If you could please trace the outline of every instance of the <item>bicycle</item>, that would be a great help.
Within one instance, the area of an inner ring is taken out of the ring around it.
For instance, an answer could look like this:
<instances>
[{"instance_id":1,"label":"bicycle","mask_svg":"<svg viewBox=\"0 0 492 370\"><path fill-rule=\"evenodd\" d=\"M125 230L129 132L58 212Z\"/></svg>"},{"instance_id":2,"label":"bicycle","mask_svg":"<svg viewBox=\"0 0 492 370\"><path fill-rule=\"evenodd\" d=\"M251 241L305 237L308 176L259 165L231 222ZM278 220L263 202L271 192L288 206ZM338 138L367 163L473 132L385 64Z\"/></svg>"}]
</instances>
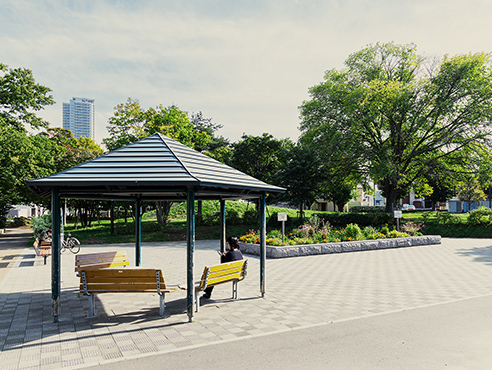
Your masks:
<instances>
[{"instance_id":1,"label":"bicycle","mask_svg":"<svg viewBox=\"0 0 492 370\"><path fill-rule=\"evenodd\" d=\"M67 249L69 249L73 254L77 254L80 250L80 244L79 240L74 237L71 237L71 234L68 234L66 240L63 236L62 242L62 245L61 252L63 252Z\"/></svg>"}]
</instances>

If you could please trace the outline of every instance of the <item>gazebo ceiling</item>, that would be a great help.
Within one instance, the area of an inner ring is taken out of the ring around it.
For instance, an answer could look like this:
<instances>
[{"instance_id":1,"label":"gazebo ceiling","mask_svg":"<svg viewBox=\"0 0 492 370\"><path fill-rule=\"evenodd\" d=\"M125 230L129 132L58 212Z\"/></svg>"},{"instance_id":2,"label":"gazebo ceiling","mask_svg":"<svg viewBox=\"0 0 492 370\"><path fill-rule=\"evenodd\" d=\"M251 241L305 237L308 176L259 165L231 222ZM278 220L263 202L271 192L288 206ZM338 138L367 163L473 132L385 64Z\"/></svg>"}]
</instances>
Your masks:
<instances>
[{"instance_id":1,"label":"gazebo ceiling","mask_svg":"<svg viewBox=\"0 0 492 370\"><path fill-rule=\"evenodd\" d=\"M58 188L60 196L66 198L111 199L134 199L138 197L143 200L185 200L188 188L194 188L196 199L244 199L258 197L265 193L282 193L286 189L265 183L211 158L161 134L155 134L137 142L116 150L80 165L47 177L26 181L27 185L40 196L50 195L52 188Z\"/></svg>"}]
</instances>

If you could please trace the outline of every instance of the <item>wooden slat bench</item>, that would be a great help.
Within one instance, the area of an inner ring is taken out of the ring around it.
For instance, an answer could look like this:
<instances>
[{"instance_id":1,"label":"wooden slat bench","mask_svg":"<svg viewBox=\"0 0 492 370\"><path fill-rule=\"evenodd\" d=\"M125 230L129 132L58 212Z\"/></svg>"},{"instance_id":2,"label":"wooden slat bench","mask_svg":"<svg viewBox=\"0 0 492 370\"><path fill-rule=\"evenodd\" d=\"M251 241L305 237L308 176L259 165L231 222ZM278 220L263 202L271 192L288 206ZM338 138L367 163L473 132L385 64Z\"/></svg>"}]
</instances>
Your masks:
<instances>
[{"instance_id":1,"label":"wooden slat bench","mask_svg":"<svg viewBox=\"0 0 492 370\"><path fill-rule=\"evenodd\" d=\"M39 238L36 238L33 244L34 250L35 248L36 255L44 257L44 263L46 266L47 256L51 256L52 252L51 247L51 242L45 241L40 241Z\"/></svg>"},{"instance_id":2,"label":"wooden slat bench","mask_svg":"<svg viewBox=\"0 0 492 370\"><path fill-rule=\"evenodd\" d=\"M75 262L75 271L78 272L82 270L89 269L96 269L126 266L130 264L126 252L122 251L116 252L108 252L76 255Z\"/></svg>"},{"instance_id":3,"label":"wooden slat bench","mask_svg":"<svg viewBox=\"0 0 492 370\"><path fill-rule=\"evenodd\" d=\"M167 286L164 281L163 275L161 270L151 269L98 269L90 270L80 270L80 292L89 297L89 304L88 317L93 317L95 312L95 298L96 294L105 293L157 293L160 298L160 304L159 315L164 317L165 307L165 294L175 292L179 286Z\"/></svg>"},{"instance_id":4,"label":"wooden slat bench","mask_svg":"<svg viewBox=\"0 0 492 370\"><path fill-rule=\"evenodd\" d=\"M225 283L232 282L232 299L237 299L237 283L245 278L247 274L247 260L239 260L205 267L200 281L195 283L195 294L196 312L198 312L200 304L199 303L198 294L203 291L208 287L214 286Z\"/></svg>"}]
</instances>

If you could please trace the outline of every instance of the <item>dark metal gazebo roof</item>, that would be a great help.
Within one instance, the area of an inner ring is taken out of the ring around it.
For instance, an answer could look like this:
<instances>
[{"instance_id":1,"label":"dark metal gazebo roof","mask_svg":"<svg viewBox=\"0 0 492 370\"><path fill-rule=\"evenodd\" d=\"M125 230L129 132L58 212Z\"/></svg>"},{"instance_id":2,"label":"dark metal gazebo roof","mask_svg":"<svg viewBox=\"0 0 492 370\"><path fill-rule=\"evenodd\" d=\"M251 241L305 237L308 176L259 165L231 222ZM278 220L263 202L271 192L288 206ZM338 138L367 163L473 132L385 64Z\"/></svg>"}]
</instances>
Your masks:
<instances>
[{"instance_id":1,"label":"dark metal gazebo roof","mask_svg":"<svg viewBox=\"0 0 492 370\"><path fill-rule=\"evenodd\" d=\"M133 199L138 195L143 199L186 199L186 188L194 186L196 199L232 199L257 197L266 192L285 192L283 188L267 184L188 147L159 133L144 139L80 165L44 178L27 181L27 185L40 195L48 195L52 188L58 188L62 197L71 198L101 198L105 199L128 198Z\"/></svg>"}]
</instances>

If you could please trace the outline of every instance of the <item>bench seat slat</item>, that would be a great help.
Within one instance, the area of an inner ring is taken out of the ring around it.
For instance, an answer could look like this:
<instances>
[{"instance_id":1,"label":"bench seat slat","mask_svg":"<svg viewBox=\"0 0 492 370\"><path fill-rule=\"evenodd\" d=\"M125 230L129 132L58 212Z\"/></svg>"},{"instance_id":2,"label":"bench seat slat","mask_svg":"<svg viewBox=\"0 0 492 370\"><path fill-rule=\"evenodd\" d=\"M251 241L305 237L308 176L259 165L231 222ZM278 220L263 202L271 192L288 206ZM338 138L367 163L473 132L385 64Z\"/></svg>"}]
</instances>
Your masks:
<instances>
[{"instance_id":1,"label":"bench seat slat","mask_svg":"<svg viewBox=\"0 0 492 370\"><path fill-rule=\"evenodd\" d=\"M122 258L127 258L127 256L126 252L118 251L114 252L103 252L99 253L85 254L77 255L76 257L76 261L81 261L94 259L110 257L115 258L121 257Z\"/></svg>"},{"instance_id":2,"label":"bench seat slat","mask_svg":"<svg viewBox=\"0 0 492 370\"><path fill-rule=\"evenodd\" d=\"M75 271L79 272L85 269L101 269L115 267L125 266L129 266L130 264L127 254L123 251L115 251L113 252L107 252L88 254L77 255L75 262Z\"/></svg>"},{"instance_id":3,"label":"bench seat slat","mask_svg":"<svg viewBox=\"0 0 492 370\"><path fill-rule=\"evenodd\" d=\"M88 269L84 270L87 278L100 277L130 277L134 278L145 277L153 277L155 281L156 269Z\"/></svg>"},{"instance_id":4,"label":"bench seat slat","mask_svg":"<svg viewBox=\"0 0 492 370\"><path fill-rule=\"evenodd\" d=\"M113 292L150 292L157 293L156 284L145 283L123 284L116 284L113 283L109 284L88 284L88 292L92 293ZM171 292L177 290L177 288L171 288L163 287L160 292ZM84 294L84 287L82 283L80 286L80 292Z\"/></svg>"},{"instance_id":5,"label":"bench seat slat","mask_svg":"<svg viewBox=\"0 0 492 370\"><path fill-rule=\"evenodd\" d=\"M244 264L245 260L238 260L240 261L235 261L221 264L207 267L209 268L210 273L215 272L226 270L232 268L242 268L242 267Z\"/></svg>"},{"instance_id":6,"label":"bench seat slat","mask_svg":"<svg viewBox=\"0 0 492 370\"><path fill-rule=\"evenodd\" d=\"M151 283L156 285L156 276L150 277L146 276L142 277L126 276L112 276L108 277L106 276L102 277L98 276L93 277L89 277L88 278L86 274L87 283L90 284L130 284L136 281L143 283ZM161 286L164 285L164 280L161 276L160 280Z\"/></svg>"}]
</instances>

